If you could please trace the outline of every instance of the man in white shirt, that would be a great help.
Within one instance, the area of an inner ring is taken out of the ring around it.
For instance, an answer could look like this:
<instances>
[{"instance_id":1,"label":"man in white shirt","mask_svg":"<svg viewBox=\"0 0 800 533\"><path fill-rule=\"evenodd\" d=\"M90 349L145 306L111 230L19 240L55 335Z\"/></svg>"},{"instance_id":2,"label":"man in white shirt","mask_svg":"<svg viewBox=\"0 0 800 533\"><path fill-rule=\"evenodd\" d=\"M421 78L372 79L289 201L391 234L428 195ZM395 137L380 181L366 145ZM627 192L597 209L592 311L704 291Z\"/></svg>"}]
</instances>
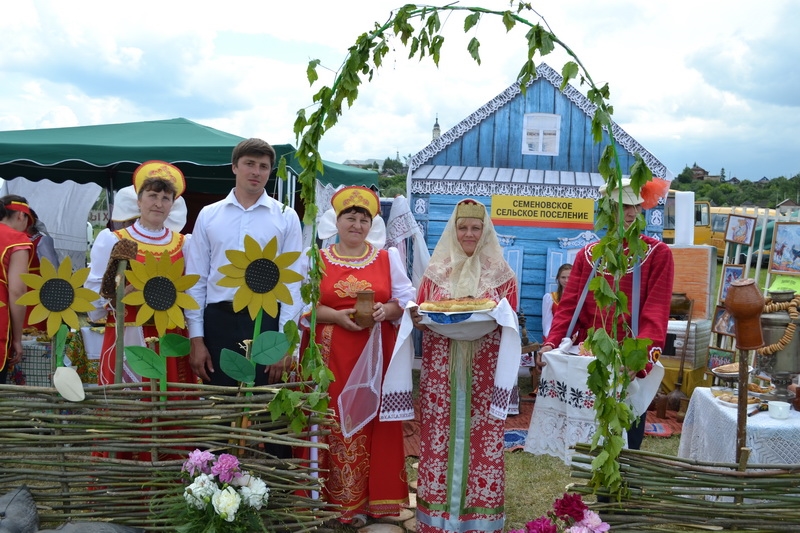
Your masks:
<instances>
[{"instance_id":1,"label":"man in white shirt","mask_svg":"<svg viewBox=\"0 0 800 533\"><path fill-rule=\"evenodd\" d=\"M300 221L295 211L267 195L265 188L276 158L275 150L265 140L249 139L237 144L232 153L232 169L235 176L235 187L226 198L202 208L195 223L190 246L186 252L186 274L199 274L200 280L187 291L199 304L200 310L189 310L185 313L191 341L190 360L192 369L206 384L236 386L237 382L225 374L219 367L220 353L225 348L245 354L241 345L244 340L253 338L254 323L246 307L237 313L233 311L232 302L237 288L222 287L217 284L224 276L217 269L231 262L226 256L226 250L244 250L244 236L248 235L256 240L262 248L275 236L278 240L278 254L302 250ZM287 284L293 300L292 305L280 304L278 316L272 317L264 311L261 331L280 331L289 319L297 321L302 305L299 282ZM267 367L257 366L256 386L279 382L284 371L289 369L290 353L283 360ZM298 261L291 268L300 273Z\"/></svg>"}]
</instances>

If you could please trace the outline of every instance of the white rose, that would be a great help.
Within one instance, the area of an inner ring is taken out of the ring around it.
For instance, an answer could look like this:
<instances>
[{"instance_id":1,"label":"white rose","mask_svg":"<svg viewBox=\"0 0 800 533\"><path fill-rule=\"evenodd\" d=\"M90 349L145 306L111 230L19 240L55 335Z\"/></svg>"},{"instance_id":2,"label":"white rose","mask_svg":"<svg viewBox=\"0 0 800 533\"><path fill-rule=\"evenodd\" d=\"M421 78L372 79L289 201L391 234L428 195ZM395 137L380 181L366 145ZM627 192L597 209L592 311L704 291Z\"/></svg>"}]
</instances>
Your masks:
<instances>
[{"instance_id":1,"label":"white rose","mask_svg":"<svg viewBox=\"0 0 800 533\"><path fill-rule=\"evenodd\" d=\"M213 476L205 474L200 474L195 478L194 482L185 489L184 494L184 498L188 505L192 506L200 510L204 509L206 505L210 500L213 495L218 489Z\"/></svg>"},{"instance_id":2,"label":"white rose","mask_svg":"<svg viewBox=\"0 0 800 533\"><path fill-rule=\"evenodd\" d=\"M231 480L229 484L236 487L241 487L246 486L249 484L252 477L249 472L245 471L237 475Z\"/></svg>"},{"instance_id":3,"label":"white rose","mask_svg":"<svg viewBox=\"0 0 800 533\"><path fill-rule=\"evenodd\" d=\"M269 490L264 481L256 477L251 477L250 481L247 485L240 488L241 495L246 504L258 510L260 510L262 506L268 502L269 494Z\"/></svg>"},{"instance_id":4,"label":"white rose","mask_svg":"<svg viewBox=\"0 0 800 533\"><path fill-rule=\"evenodd\" d=\"M240 496L233 487L228 486L224 489L215 493L212 497L212 503L216 513L222 518L228 522L234 522L241 500Z\"/></svg>"}]
</instances>

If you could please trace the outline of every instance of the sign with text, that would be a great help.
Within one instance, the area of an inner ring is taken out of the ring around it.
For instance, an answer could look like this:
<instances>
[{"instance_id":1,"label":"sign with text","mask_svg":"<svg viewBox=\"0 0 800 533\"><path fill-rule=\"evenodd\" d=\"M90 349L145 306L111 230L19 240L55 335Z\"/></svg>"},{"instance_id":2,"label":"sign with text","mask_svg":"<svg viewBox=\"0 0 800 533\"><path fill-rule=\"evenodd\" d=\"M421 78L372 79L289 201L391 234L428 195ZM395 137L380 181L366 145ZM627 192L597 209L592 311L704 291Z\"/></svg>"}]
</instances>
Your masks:
<instances>
[{"instance_id":1,"label":"sign with text","mask_svg":"<svg viewBox=\"0 0 800 533\"><path fill-rule=\"evenodd\" d=\"M493 195L491 202L491 218L494 225L501 226L528 226L558 228L585 229L594 229L594 220L595 202L591 199L519 196Z\"/></svg>"}]
</instances>

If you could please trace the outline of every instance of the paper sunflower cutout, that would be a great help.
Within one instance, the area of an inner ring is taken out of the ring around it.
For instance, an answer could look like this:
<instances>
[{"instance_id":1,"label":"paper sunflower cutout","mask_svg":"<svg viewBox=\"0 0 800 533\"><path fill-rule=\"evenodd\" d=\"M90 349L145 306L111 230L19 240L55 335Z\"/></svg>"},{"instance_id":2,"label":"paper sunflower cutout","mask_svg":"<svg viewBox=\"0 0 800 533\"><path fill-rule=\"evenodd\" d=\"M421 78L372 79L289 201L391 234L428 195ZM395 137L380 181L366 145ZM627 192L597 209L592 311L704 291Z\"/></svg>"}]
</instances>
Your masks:
<instances>
[{"instance_id":1,"label":"paper sunflower cutout","mask_svg":"<svg viewBox=\"0 0 800 533\"><path fill-rule=\"evenodd\" d=\"M233 300L233 310L237 312L247 307L253 321L261 308L272 317L276 317L278 313L278 301L291 305L294 301L286 285L303 279L301 275L288 268L296 261L301 252L286 252L277 256L278 242L276 237L270 240L262 250L257 241L248 235L244 235L244 251L227 250L226 255L230 262L217 270L225 276L217 284L224 287L238 287Z\"/></svg>"},{"instance_id":2,"label":"paper sunflower cutout","mask_svg":"<svg viewBox=\"0 0 800 533\"><path fill-rule=\"evenodd\" d=\"M31 290L19 298L16 303L20 305L33 306L30 316L30 323L37 323L47 319L47 334L51 337L55 336L63 322L72 328L78 330L80 326L77 313L89 312L94 309L93 302L100 297L96 292L82 287L89 274L89 268L80 269L73 273L70 256L66 256L57 271L51 262L45 258L41 259L40 271L41 275L27 273L21 275L21 279Z\"/></svg>"},{"instance_id":3,"label":"paper sunflower cutout","mask_svg":"<svg viewBox=\"0 0 800 533\"><path fill-rule=\"evenodd\" d=\"M140 327L153 317L159 336L164 336L168 329L185 327L183 309L200 309L193 298L184 292L199 280L198 274L183 275L184 261L182 257L173 263L167 254L162 254L159 260L150 252L147 252L144 263L136 261L129 262L132 270L126 272L126 279L137 291L132 292L123 298L122 302L128 305L139 306L135 322Z\"/></svg>"}]
</instances>

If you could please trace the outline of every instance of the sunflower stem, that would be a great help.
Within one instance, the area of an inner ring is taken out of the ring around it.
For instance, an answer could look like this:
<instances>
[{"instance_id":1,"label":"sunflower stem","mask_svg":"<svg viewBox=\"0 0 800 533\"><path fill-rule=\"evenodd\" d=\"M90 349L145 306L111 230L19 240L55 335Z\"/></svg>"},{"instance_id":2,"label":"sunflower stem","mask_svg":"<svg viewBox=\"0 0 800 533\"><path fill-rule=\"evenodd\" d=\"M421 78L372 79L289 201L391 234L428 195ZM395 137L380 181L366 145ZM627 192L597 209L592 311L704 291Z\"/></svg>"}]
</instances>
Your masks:
<instances>
[{"instance_id":1,"label":"sunflower stem","mask_svg":"<svg viewBox=\"0 0 800 533\"><path fill-rule=\"evenodd\" d=\"M54 339L54 351L53 355L55 358L56 368L64 366L63 362L68 326L62 322Z\"/></svg>"}]
</instances>

